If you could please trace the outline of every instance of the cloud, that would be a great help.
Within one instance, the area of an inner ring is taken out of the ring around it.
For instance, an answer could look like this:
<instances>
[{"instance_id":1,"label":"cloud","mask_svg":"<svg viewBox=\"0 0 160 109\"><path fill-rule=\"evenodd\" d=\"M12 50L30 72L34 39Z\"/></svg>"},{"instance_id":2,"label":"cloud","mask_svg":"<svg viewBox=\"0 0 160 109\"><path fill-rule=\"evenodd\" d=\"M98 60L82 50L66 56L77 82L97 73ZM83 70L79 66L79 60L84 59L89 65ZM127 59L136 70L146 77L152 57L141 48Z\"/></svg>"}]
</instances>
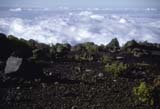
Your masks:
<instances>
[{"instance_id":1,"label":"cloud","mask_svg":"<svg viewBox=\"0 0 160 109\"><path fill-rule=\"evenodd\" d=\"M123 15L107 14L107 15L95 13L96 12L87 11L83 11L77 12L79 13L72 11L74 12L69 12L66 14L56 14L53 16L47 16L40 17L36 16L31 19L23 19L19 17L16 17L0 18L0 32L3 32L7 34L11 34L16 36L20 38L37 40L37 41L49 44L52 43L63 43L67 42L73 44L85 42L94 42L97 44L106 44L113 38L117 37L119 40L121 45L122 45L127 41L133 39L135 39L139 41L143 41L147 40L150 42L159 42L160 40L160 36L159 38L160 33L159 31L160 27L160 23L159 19L152 18L150 17L144 16L140 18L127 15Z\"/></svg>"},{"instance_id":2,"label":"cloud","mask_svg":"<svg viewBox=\"0 0 160 109\"><path fill-rule=\"evenodd\" d=\"M122 18L118 21L121 23L127 23L127 20L123 18Z\"/></svg>"},{"instance_id":3,"label":"cloud","mask_svg":"<svg viewBox=\"0 0 160 109\"><path fill-rule=\"evenodd\" d=\"M9 11L14 12L21 12L22 10L22 8L16 8L14 9L9 9Z\"/></svg>"},{"instance_id":4,"label":"cloud","mask_svg":"<svg viewBox=\"0 0 160 109\"><path fill-rule=\"evenodd\" d=\"M90 17L93 19L101 21L104 20L104 16L98 15L91 15Z\"/></svg>"}]
</instances>

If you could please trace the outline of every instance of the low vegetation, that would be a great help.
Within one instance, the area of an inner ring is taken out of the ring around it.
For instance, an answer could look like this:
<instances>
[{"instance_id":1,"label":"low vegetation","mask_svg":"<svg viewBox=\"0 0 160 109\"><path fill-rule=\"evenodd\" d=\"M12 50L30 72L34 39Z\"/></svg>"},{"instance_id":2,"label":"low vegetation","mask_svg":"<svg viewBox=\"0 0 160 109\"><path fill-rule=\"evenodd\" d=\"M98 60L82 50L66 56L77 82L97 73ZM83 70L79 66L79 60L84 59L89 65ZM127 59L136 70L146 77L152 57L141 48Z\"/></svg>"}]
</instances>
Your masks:
<instances>
[{"instance_id":1,"label":"low vegetation","mask_svg":"<svg viewBox=\"0 0 160 109\"><path fill-rule=\"evenodd\" d=\"M101 55L100 62L107 64L105 63L111 63L113 61L113 57L107 55L103 55L102 57Z\"/></svg>"},{"instance_id":2,"label":"low vegetation","mask_svg":"<svg viewBox=\"0 0 160 109\"><path fill-rule=\"evenodd\" d=\"M133 88L133 92L134 94L137 98L137 102L140 102L138 101L145 103L150 104L148 105L153 105L154 103L154 101L152 97L152 87L148 85L144 82L141 82L139 86Z\"/></svg>"},{"instance_id":3,"label":"low vegetation","mask_svg":"<svg viewBox=\"0 0 160 109\"><path fill-rule=\"evenodd\" d=\"M107 73L111 73L115 76L123 75L121 74L123 73L127 70L128 66L127 64L117 62L113 62L115 63L108 64L105 66L105 70Z\"/></svg>"}]
</instances>

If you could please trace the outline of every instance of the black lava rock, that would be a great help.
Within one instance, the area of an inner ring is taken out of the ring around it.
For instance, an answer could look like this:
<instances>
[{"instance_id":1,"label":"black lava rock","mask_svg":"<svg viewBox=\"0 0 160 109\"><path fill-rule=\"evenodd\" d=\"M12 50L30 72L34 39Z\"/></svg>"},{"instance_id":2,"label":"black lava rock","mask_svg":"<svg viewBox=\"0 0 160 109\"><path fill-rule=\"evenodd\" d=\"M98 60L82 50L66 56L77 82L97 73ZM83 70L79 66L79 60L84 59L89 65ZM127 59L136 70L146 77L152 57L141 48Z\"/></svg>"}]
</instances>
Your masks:
<instances>
[{"instance_id":1,"label":"black lava rock","mask_svg":"<svg viewBox=\"0 0 160 109\"><path fill-rule=\"evenodd\" d=\"M5 69L4 73L9 76L15 77L19 78L19 77L21 78L32 79L42 76L42 67L39 66L41 65L36 64L33 62L25 60L26 59L10 56L12 57L9 57L6 63Z\"/></svg>"},{"instance_id":2,"label":"black lava rock","mask_svg":"<svg viewBox=\"0 0 160 109\"><path fill-rule=\"evenodd\" d=\"M7 36L1 33L0 34L0 59L2 60L6 60L8 58L12 51L11 50L11 44L7 37L5 37Z\"/></svg>"}]
</instances>

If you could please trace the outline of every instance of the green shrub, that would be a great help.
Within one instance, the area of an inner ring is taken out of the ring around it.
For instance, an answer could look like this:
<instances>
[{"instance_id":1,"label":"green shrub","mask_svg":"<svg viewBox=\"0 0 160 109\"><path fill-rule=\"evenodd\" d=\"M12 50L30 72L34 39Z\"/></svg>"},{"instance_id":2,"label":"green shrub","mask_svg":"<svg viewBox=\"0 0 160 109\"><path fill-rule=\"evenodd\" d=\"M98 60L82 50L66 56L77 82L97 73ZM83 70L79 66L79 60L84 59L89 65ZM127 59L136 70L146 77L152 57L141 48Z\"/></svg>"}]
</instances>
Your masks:
<instances>
[{"instance_id":1,"label":"green shrub","mask_svg":"<svg viewBox=\"0 0 160 109\"><path fill-rule=\"evenodd\" d=\"M71 47L72 46L66 43L67 44L62 44L58 43L54 46L55 54L55 58L58 59L66 59L67 54L70 52Z\"/></svg>"},{"instance_id":2,"label":"green shrub","mask_svg":"<svg viewBox=\"0 0 160 109\"><path fill-rule=\"evenodd\" d=\"M112 57L107 55L103 55L100 59L101 62L104 63L110 62L114 59Z\"/></svg>"},{"instance_id":3,"label":"green shrub","mask_svg":"<svg viewBox=\"0 0 160 109\"><path fill-rule=\"evenodd\" d=\"M79 44L73 47L72 47L71 51L73 52L77 52L76 53L74 57L75 60L80 61L92 61L97 60L98 46L95 44L91 42L87 42L85 43Z\"/></svg>"},{"instance_id":4,"label":"green shrub","mask_svg":"<svg viewBox=\"0 0 160 109\"><path fill-rule=\"evenodd\" d=\"M44 60L49 61L51 59L51 55L49 49L50 48L47 48L43 49L35 49L32 51L33 53L32 59L39 60Z\"/></svg>"},{"instance_id":5,"label":"green shrub","mask_svg":"<svg viewBox=\"0 0 160 109\"><path fill-rule=\"evenodd\" d=\"M85 49L89 54L93 54L97 52L98 50L98 46L93 43L89 42L87 42L83 44L83 46Z\"/></svg>"},{"instance_id":6,"label":"green shrub","mask_svg":"<svg viewBox=\"0 0 160 109\"><path fill-rule=\"evenodd\" d=\"M154 102L154 106L156 106L160 107L160 75L158 75L154 81L152 93L153 98Z\"/></svg>"},{"instance_id":7,"label":"green shrub","mask_svg":"<svg viewBox=\"0 0 160 109\"><path fill-rule=\"evenodd\" d=\"M78 61L93 61L94 57L92 55L88 55L85 51L84 53L78 54L74 56L75 60Z\"/></svg>"},{"instance_id":8,"label":"green shrub","mask_svg":"<svg viewBox=\"0 0 160 109\"><path fill-rule=\"evenodd\" d=\"M108 72L112 73L114 76L119 76L120 75L126 71L128 67L128 65L123 63L113 62L115 63L113 63L110 65L106 65L105 67L105 71Z\"/></svg>"},{"instance_id":9,"label":"green shrub","mask_svg":"<svg viewBox=\"0 0 160 109\"><path fill-rule=\"evenodd\" d=\"M99 46L98 47L98 51L102 52L106 52L107 50L106 46L102 44Z\"/></svg>"},{"instance_id":10,"label":"green shrub","mask_svg":"<svg viewBox=\"0 0 160 109\"><path fill-rule=\"evenodd\" d=\"M138 98L138 101L140 101L144 103L146 103L150 105L153 105L152 91L152 87L148 85L144 82L141 82L139 86L138 87L134 87L133 90L134 95Z\"/></svg>"},{"instance_id":11,"label":"green shrub","mask_svg":"<svg viewBox=\"0 0 160 109\"><path fill-rule=\"evenodd\" d=\"M67 44L63 44L57 43L55 46L56 52L59 53L65 54L65 53L70 51L71 46L70 45L66 43Z\"/></svg>"}]
</instances>

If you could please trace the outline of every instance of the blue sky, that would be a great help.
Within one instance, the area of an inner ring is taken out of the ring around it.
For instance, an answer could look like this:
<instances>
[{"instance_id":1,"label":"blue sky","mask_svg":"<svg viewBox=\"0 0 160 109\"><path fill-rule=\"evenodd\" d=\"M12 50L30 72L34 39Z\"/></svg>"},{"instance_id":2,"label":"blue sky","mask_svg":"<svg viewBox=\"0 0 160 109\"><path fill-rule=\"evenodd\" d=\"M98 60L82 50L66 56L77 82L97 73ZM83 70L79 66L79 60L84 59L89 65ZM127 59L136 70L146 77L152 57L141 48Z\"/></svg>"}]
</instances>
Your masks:
<instances>
[{"instance_id":1,"label":"blue sky","mask_svg":"<svg viewBox=\"0 0 160 109\"><path fill-rule=\"evenodd\" d=\"M131 8L129 7L134 8L134 7L137 8L144 8L149 7L156 8L160 7L160 0L0 0L0 6L9 6L26 7L46 7L50 8L60 6L77 7L109 7L114 8L114 7L118 8L120 7L123 8L121 7Z\"/></svg>"}]
</instances>

